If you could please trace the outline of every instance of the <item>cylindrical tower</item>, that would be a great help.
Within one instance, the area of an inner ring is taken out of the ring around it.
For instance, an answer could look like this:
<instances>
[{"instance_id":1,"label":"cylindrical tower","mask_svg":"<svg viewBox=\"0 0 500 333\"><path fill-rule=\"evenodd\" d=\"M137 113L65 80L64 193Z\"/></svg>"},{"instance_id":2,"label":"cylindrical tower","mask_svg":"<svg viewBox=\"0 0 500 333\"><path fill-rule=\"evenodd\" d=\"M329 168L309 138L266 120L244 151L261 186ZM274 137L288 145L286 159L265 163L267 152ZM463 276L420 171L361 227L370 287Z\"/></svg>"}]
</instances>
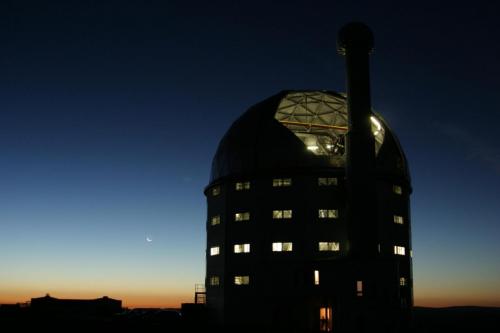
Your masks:
<instances>
[{"instance_id":1,"label":"cylindrical tower","mask_svg":"<svg viewBox=\"0 0 500 333\"><path fill-rule=\"evenodd\" d=\"M345 26L339 31L338 44L338 52L345 56L346 62L347 109L349 129L347 135L346 174L348 202L350 253L351 257L364 258L374 257L378 253L377 228L377 224L373 223L373 217L377 209L376 199L375 173L375 160L374 139L371 129L371 104L369 70L369 55L373 48L373 36L369 28L363 24L354 22Z\"/></svg>"}]
</instances>

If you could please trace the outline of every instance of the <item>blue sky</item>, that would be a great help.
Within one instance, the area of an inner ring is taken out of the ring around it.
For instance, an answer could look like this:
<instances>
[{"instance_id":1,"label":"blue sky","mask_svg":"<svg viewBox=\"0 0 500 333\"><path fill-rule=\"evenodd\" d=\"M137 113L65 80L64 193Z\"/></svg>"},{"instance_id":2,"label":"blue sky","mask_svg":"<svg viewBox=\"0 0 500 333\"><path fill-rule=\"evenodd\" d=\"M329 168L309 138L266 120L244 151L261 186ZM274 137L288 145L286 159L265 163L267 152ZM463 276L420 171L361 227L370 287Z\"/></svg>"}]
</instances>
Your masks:
<instances>
[{"instance_id":1,"label":"blue sky","mask_svg":"<svg viewBox=\"0 0 500 333\"><path fill-rule=\"evenodd\" d=\"M232 122L251 105L283 89L317 89L344 91L344 60L336 54L336 32L349 20L362 20L373 28L376 48L372 58L372 104L397 133L409 161L413 180L412 215L415 291L416 304L430 305L476 304L500 306L499 226L500 146L497 137L499 118L500 47L494 42L500 33L495 4L481 1L452 8L424 0L417 5L343 1L226 3L188 5L177 2L117 2L81 1L44 4L26 1L8 1L1 12L0 101L0 301L23 301L47 292L62 297L97 297L105 294L124 299L126 305L174 306L192 300L194 284L204 282L205 203L202 191L207 184L211 161L219 140Z\"/></svg>"}]
</instances>

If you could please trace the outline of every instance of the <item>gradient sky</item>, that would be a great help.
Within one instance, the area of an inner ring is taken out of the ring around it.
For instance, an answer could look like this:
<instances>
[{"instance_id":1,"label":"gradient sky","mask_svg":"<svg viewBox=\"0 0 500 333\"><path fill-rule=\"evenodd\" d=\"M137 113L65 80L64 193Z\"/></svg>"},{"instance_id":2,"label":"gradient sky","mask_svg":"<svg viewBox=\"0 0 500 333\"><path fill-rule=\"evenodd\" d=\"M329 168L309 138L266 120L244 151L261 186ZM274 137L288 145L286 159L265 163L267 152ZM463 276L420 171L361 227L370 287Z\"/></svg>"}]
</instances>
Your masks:
<instances>
[{"instance_id":1,"label":"gradient sky","mask_svg":"<svg viewBox=\"0 0 500 333\"><path fill-rule=\"evenodd\" d=\"M376 1L267 1L263 2L169 1L38 1L6 0L0 7L0 303L24 301L49 293L56 297L90 298L106 295L124 300L124 306L174 306L193 300L194 284L204 282L205 221L206 205L202 191L208 182L211 160L219 141L232 122L251 105L284 89L324 89L345 91L344 60L336 54L336 32L345 22L361 19L373 28L376 48L372 58L372 105L383 115L398 136L410 163L414 192L411 199L416 306L500 305L500 141L498 137L500 118L500 42L499 5L493 1L455 2L453 7L422 1L408 3Z\"/></svg>"}]
</instances>

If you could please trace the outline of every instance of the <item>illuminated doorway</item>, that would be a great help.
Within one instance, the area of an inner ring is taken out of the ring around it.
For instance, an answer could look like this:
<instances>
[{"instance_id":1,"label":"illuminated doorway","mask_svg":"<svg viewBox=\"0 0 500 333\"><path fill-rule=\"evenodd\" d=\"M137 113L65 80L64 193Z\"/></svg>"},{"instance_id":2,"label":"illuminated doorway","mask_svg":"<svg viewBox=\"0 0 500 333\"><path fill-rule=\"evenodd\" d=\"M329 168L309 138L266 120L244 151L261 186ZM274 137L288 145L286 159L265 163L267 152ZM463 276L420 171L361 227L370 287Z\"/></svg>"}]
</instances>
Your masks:
<instances>
[{"instance_id":1,"label":"illuminated doorway","mask_svg":"<svg viewBox=\"0 0 500 333\"><path fill-rule=\"evenodd\" d=\"M321 307L319 313L319 319L320 326L319 328L320 332L331 332L333 324L332 319L332 307Z\"/></svg>"}]
</instances>

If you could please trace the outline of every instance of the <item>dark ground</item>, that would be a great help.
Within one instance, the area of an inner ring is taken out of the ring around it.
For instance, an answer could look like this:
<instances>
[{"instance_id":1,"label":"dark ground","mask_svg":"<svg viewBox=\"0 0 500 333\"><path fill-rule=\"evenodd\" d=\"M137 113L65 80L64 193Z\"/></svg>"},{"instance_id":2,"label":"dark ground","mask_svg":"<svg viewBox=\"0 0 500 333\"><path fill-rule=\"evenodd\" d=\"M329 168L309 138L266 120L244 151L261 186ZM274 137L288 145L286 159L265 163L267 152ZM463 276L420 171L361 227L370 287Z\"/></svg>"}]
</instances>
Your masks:
<instances>
[{"instance_id":1,"label":"dark ground","mask_svg":"<svg viewBox=\"0 0 500 333\"><path fill-rule=\"evenodd\" d=\"M175 332L214 332L214 328L208 327L202 317L192 317L188 318L181 316L179 311L151 309L141 309L129 310L122 313L110 316L49 316L32 313L29 308L2 307L0 309L0 332L52 332L56 331L73 332ZM459 333L463 332L472 333L500 332L500 308L472 307L427 308L418 307L414 308L414 319L415 333L441 333L448 332Z\"/></svg>"},{"instance_id":2,"label":"dark ground","mask_svg":"<svg viewBox=\"0 0 500 333\"><path fill-rule=\"evenodd\" d=\"M446 332L455 333L461 332L473 333L500 332L500 308L476 307L469 307L428 308L418 307L414 307L414 320L415 332L420 333L442 333Z\"/></svg>"}]
</instances>

